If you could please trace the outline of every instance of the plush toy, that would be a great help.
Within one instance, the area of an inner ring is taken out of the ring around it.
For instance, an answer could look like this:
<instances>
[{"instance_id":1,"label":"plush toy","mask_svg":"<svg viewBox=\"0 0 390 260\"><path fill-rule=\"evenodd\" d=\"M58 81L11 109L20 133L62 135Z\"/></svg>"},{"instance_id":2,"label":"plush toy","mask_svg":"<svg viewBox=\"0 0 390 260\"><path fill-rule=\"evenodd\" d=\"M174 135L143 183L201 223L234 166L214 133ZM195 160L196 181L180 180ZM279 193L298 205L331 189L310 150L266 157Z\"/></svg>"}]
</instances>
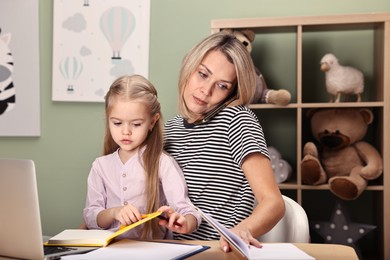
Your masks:
<instances>
[{"instance_id":1,"label":"plush toy","mask_svg":"<svg viewBox=\"0 0 390 260\"><path fill-rule=\"evenodd\" d=\"M320 63L322 72L325 72L325 83L327 92L330 94L330 102L340 102L341 98L341 94L346 94L346 101L349 101L349 95L356 95L356 101L359 102L361 101L361 95L364 90L364 76L362 72L357 69L353 67L347 66L343 66L339 64L338 60L334 54L329 53L324 55Z\"/></svg>"},{"instance_id":2,"label":"plush toy","mask_svg":"<svg viewBox=\"0 0 390 260\"><path fill-rule=\"evenodd\" d=\"M274 147L271 146L267 148L270 156L271 164L274 174L276 182L278 183L282 183L286 181L290 178L292 172L292 168L288 162L282 158L282 156L278 150Z\"/></svg>"},{"instance_id":3,"label":"plush toy","mask_svg":"<svg viewBox=\"0 0 390 260\"><path fill-rule=\"evenodd\" d=\"M311 119L311 130L314 137L319 144L318 148L313 142L307 142L304 146L301 167L302 183L309 185L318 185L328 182L331 192L340 198L346 200L354 200L365 190L368 180L372 180L377 178L382 174L383 166L382 159L378 151L372 145L362 140L366 134L368 126L373 120L373 114L371 110L366 108L331 108L329 109L314 109L309 111L308 115Z\"/></svg>"},{"instance_id":4,"label":"plush toy","mask_svg":"<svg viewBox=\"0 0 390 260\"><path fill-rule=\"evenodd\" d=\"M256 68L257 79L256 88L256 92L252 102L253 103L273 104L283 106L287 105L290 101L291 95L288 90L283 89L277 90L269 89L261 72ZM236 38L242 42L250 54L252 50L252 43L255 39L255 35L253 31L248 29L241 30L225 29L236 36Z\"/></svg>"}]
</instances>

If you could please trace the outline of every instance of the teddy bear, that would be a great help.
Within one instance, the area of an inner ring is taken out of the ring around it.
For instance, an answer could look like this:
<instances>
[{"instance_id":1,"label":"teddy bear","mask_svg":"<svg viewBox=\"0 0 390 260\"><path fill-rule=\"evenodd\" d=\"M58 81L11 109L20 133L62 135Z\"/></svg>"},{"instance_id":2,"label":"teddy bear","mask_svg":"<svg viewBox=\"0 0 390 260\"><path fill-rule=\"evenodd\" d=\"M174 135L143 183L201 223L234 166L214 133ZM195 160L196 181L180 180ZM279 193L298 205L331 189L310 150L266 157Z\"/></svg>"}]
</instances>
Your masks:
<instances>
[{"instance_id":1,"label":"teddy bear","mask_svg":"<svg viewBox=\"0 0 390 260\"><path fill-rule=\"evenodd\" d=\"M269 89L263 76L259 69L255 67L257 76L256 83L256 91L252 103L271 104L282 106L286 105L290 102L291 96L290 92L285 89L281 89L277 90ZM227 29L223 29L226 31L235 35L238 40L241 41L250 54L252 50L252 43L255 38L255 34L252 30L246 29L241 30Z\"/></svg>"},{"instance_id":2,"label":"teddy bear","mask_svg":"<svg viewBox=\"0 0 390 260\"><path fill-rule=\"evenodd\" d=\"M372 123L374 117L372 111L367 108L320 108L309 110L307 114L310 119L311 131L314 138L318 143L318 147L313 141L306 142L303 149L303 158L301 162L301 169L302 183L309 185L316 185L328 183L331 192L338 197L344 200L353 200L359 197L367 186L368 181L378 178L382 174L383 168L383 164L381 156L377 150L370 144L363 140L367 132L368 125Z\"/></svg>"}]
</instances>

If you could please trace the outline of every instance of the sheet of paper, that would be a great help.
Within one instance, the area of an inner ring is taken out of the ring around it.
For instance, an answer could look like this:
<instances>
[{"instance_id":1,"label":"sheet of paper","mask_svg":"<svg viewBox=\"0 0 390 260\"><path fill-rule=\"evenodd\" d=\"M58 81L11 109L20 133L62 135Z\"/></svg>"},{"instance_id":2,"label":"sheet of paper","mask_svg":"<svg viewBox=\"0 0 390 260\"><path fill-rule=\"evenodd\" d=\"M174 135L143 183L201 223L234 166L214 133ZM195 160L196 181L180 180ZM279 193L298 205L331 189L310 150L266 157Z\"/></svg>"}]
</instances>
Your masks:
<instances>
[{"instance_id":1,"label":"sheet of paper","mask_svg":"<svg viewBox=\"0 0 390 260\"><path fill-rule=\"evenodd\" d=\"M73 260L87 260L91 259L95 260L112 259L118 260L139 259L151 260L160 259L176 259L183 256L201 249L204 248L200 245L193 245L172 243L152 242L135 241L133 240L124 239L105 247L101 248L85 254L65 256L60 259Z\"/></svg>"},{"instance_id":2,"label":"sheet of paper","mask_svg":"<svg viewBox=\"0 0 390 260\"><path fill-rule=\"evenodd\" d=\"M101 244L105 243L106 239L111 236L114 232L107 230L96 230L90 229L92 230L80 229L67 229L49 239L52 243L53 244L63 244L68 242L71 243L101 243Z\"/></svg>"},{"instance_id":3,"label":"sheet of paper","mask_svg":"<svg viewBox=\"0 0 390 260\"><path fill-rule=\"evenodd\" d=\"M258 248L251 246L249 252L251 260L265 260L263 259L272 260L314 260L315 258L309 255L294 245L289 243L269 243L271 244L264 243L262 248Z\"/></svg>"}]
</instances>

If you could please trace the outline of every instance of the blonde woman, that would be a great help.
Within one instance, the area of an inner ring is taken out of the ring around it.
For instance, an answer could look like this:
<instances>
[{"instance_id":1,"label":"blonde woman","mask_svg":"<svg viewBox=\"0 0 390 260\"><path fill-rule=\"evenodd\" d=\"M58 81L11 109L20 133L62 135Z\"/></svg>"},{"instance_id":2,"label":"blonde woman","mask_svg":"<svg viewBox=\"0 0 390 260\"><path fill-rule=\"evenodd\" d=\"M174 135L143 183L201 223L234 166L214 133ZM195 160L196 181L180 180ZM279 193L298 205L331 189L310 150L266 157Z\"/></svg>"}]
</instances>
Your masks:
<instances>
[{"instance_id":1,"label":"blonde woman","mask_svg":"<svg viewBox=\"0 0 390 260\"><path fill-rule=\"evenodd\" d=\"M139 75L120 77L112 84L105 98L106 124L106 132L104 140L104 155L94 160L88 179L88 188L86 204L83 214L85 225L90 229L105 229L116 230L122 225L128 225L141 219L142 214L153 212L159 210L165 212L169 220L152 220L125 233L122 237L137 239L155 239L170 238L171 231L179 233L190 233L196 229L201 220L199 216L189 202L185 181L179 166L172 158L163 152L161 116L160 106L155 88L148 80Z\"/></svg>"},{"instance_id":2,"label":"blonde woman","mask_svg":"<svg viewBox=\"0 0 390 260\"><path fill-rule=\"evenodd\" d=\"M182 168L188 188L189 196L193 204L239 235L246 243L261 247L260 243L254 238L268 232L284 215L284 202L274 177L262 128L255 114L247 107L254 94L256 81L254 65L248 52L239 40L227 32L220 32L211 35L192 48L183 61L179 77L179 97L178 104L179 114L165 124L164 147L176 160ZM196 232L187 235L176 234L175 239L193 239L210 240L219 239L219 234L204 221ZM220 243L223 250L230 251L228 243L221 238ZM254 207L255 198L259 204Z\"/></svg>"}]
</instances>

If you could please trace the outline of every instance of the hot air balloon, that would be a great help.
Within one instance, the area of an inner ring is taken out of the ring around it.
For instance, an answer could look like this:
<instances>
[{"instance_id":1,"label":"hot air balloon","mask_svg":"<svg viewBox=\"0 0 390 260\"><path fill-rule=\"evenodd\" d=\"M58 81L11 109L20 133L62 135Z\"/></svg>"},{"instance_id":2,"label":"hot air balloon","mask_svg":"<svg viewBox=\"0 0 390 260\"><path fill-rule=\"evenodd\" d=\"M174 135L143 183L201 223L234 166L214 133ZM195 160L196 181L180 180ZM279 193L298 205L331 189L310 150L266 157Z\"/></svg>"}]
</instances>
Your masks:
<instances>
[{"instance_id":1,"label":"hot air balloon","mask_svg":"<svg viewBox=\"0 0 390 260\"><path fill-rule=\"evenodd\" d=\"M100 20L100 28L106 38L112 49L113 54L112 59L121 59L120 53L123 46L129 37L135 29L135 17L132 12L125 8L121 7L112 7L103 13Z\"/></svg>"},{"instance_id":2,"label":"hot air balloon","mask_svg":"<svg viewBox=\"0 0 390 260\"><path fill-rule=\"evenodd\" d=\"M60 61L59 65L59 69L64 79L68 82L67 91L69 92L73 92L74 90L74 81L77 80L81 73L83 69L83 65L80 59L77 58L73 56L69 56Z\"/></svg>"}]
</instances>

